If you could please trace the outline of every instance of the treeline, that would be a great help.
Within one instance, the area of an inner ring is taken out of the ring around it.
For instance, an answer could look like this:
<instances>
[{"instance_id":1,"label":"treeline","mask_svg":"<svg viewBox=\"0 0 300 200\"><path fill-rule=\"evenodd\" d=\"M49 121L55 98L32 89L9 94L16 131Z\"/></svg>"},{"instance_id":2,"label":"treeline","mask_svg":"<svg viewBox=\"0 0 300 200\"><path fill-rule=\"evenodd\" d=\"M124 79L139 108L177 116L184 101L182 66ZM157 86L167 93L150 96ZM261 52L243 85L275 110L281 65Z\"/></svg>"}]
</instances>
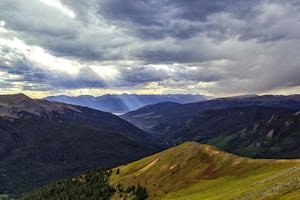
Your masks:
<instances>
[{"instance_id":1,"label":"treeline","mask_svg":"<svg viewBox=\"0 0 300 200\"><path fill-rule=\"evenodd\" d=\"M129 196L135 200L143 200L147 199L148 195L146 188L139 185L137 186L133 186L123 189L120 184L116 189L109 185L109 178L112 173L112 169L97 169L86 172L82 175L73 178L61 180L51 184L45 186L30 193L26 194L19 198L21 200L79 200L109 200L114 195L116 191L122 191L124 197Z\"/></svg>"},{"instance_id":2,"label":"treeline","mask_svg":"<svg viewBox=\"0 0 300 200\"><path fill-rule=\"evenodd\" d=\"M138 186L132 185L134 186L130 186L125 189L123 188L121 184L117 184L116 191L120 198L120 199L125 200L144 200L148 198L148 193L145 187L143 187L138 184Z\"/></svg>"}]
</instances>

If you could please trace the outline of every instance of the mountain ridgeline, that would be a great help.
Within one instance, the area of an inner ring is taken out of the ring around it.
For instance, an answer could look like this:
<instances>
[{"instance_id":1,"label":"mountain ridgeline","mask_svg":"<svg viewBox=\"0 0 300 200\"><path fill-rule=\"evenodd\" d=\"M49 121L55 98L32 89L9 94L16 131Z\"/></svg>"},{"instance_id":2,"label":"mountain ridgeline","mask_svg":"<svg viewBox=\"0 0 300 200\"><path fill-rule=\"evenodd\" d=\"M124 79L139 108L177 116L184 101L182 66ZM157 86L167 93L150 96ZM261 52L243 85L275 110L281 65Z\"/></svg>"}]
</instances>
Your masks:
<instances>
[{"instance_id":1,"label":"mountain ridgeline","mask_svg":"<svg viewBox=\"0 0 300 200\"><path fill-rule=\"evenodd\" d=\"M243 156L259 158L298 158L300 155L300 139L300 116L299 112L300 108L300 95L282 96L269 96L247 96L218 99L189 104L163 103L147 106L120 116L123 118L150 133L164 143L171 146L175 145L188 141L196 141L214 145L224 150Z\"/></svg>"},{"instance_id":2,"label":"mountain ridgeline","mask_svg":"<svg viewBox=\"0 0 300 200\"><path fill-rule=\"evenodd\" d=\"M238 107L260 106L267 107L279 107L293 109L300 109L300 95L280 96L271 96L273 95L259 96L254 95L252 96L242 96L226 98L222 98L216 99L200 102L184 104L172 103L160 103L153 105L146 106L137 110L121 115L122 118L136 125L140 128L148 132L161 134L162 133L167 132L167 130L175 125L181 126L181 124L185 122L194 116L198 113L202 111L211 110L219 110L227 108Z\"/></svg>"},{"instance_id":3,"label":"mountain ridgeline","mask_svg":"<svg viewBox=\"0 0 300 200\"><path fill-rule=\"evenodd\" d=\"M16 95L0 95L0 194L19 194L33 189L56 180L76 175L84 171L99 167L112 167L130 162L151 154L158 151L157 147L149 144L150 139L147 134L133 125L118 117L110 113L103 112L84 107L77 106L43 100L34 100L22 94Z\"/></svg>"},{"instance_id":4,"label":"mountain ridgeline","mask_svg":"<svg viewBox=\"0 0 300 200\"><path fill-rule=\"evenodd\" d=\"M116 95L112 95L109 94L105 95L96 97L88 95L83 95L75 97L67 96L63 95L57 96L51 96L44 98L47 100L67 103L77 105L84 106L103 111L114 113L125 113L130 111L135 110L144 106L158 103L163 102L189 103L193 102L204 101L210 98L203 95L178 94L149 95L126 94Z\"/></svg>"},{"instance_id":5,"label":"mountain ridgeline","mask_svg":"<svg viewBox=\"0 0 300 200\"><path fill-rule=\"evenodd\" d=\"M139 129L126 121L110 113L96 110L86 107L77 106L68 104L36 99L36 100L31 99L23 94L19 94L15 95L6 95L0 96L0 115L3 118L17 119L19 118L23 119L28 118L43 119L54 122L58 122L66 124L73 124L86 126L99 129L114 131L124 133L126 133L126 136L131 136L134 138L142 138L147 136L144 132Z\"/></svg>"},{"instance_id":6,"label":"mountain ridgeline","mask_svg":"<svg viewBox=\"0 0 300 200\"><path fill-rule=\"evenodd\" d=\"M110 182L112 186L119 184L125 187L139 183L142 186L146 187L149 194L149 199L170 199L174 200L197 199L220 199L224 200L235 199L299 199L300 195L300 185L299 181L300 175L300 160L290 160L252 159L241 157L228 153L209 145L205 145L193 142L188 142L125 166L115 168Z\"/></svg>"}]
</instances>

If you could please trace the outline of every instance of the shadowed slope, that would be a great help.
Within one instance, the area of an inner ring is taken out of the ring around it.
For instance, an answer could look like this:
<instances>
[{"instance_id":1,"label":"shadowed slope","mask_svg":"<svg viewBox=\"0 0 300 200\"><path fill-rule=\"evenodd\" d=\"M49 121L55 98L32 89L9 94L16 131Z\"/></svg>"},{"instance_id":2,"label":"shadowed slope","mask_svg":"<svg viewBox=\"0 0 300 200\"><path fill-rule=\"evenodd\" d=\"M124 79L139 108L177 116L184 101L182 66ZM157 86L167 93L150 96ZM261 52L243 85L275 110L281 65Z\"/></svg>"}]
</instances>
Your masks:
<instances>
[{"instance_id":1,"label":"shadowed slope","mask_svg":"<svg viewBox=\"0 0 300 200\"><path fill-rule=\"evenodd\" d=\"M34 100L22 94L16 95L0 95L0 199L2 194L8 194L17 195L21 193L26 192L56 180L80 174L84 171L98 167L112 167L127 163L144 157L158 151L155 147L151 146L148 139L146 138L147 134L126 121L110 113L103 112L83 107L41 100Z\"/></svg>"},{"instance_id":2,"label":"shadowed slope","mask_svg":"<svg viewBox=\"0 0 300 200\"><path fill-rule=\"evenodd\" d=\"M165 135L169 142L180 143L186 141L195 141L212 145L231 153L242 156L256 158L274 158L278 159L293 158L300 158L300 116L297 111L284 108L277 108L255 106L238 108L229 108L221 110L212 110L200 112L190 120L188 121L175 131Z\"/></svg>"},{"instance_id":3,"label":"shadowed slope","mask_svg":"<svg viewBox=\"0 0 300 200\"><path fill-rule=\"evenodd\" d=\"M17 94L15 95L0 95L0 117L4 118L8 118L12 120L18 118L34 118L52 121L56 122L74 124L78 125L82 125L99 129L107 130L112 131L116 131L134 139L144 140L148 135L133 125L122 119L110 113L79 106L62 103L48 101L46 100L32 99L23 94Z\"/></svg>"}]
</instances>

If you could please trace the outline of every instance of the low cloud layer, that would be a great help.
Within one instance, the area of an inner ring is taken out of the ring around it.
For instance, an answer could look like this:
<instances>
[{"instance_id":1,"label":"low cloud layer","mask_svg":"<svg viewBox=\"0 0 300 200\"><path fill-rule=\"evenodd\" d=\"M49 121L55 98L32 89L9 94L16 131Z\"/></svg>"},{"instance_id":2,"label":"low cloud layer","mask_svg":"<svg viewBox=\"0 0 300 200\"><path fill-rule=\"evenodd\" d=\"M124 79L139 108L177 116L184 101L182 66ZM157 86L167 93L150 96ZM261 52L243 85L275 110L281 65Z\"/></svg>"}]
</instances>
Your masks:
<instances>
[{"instance_id":1,"label":"low cloud layer","mask_svg":"<svg viewBox=\"0 0 300 200\"><path fill-rule=\"evenodd\" d=\"M93 93L114 92L125 92L191 93L202 93L215 96L222 96L246 93L291 93L297 91L300 85L299 77L300 73L300 11L300 0L287 1L279 0L256 0L247 2L238 0L218 0L206 1L192 0L188 1L178 0L89 0L85 1L59 0L48 1L44 0L1 0L0 5L0 83L1 93L22 92L31 92L71 93L76 90L93 89Z\"/></svg>"}]
</instances>

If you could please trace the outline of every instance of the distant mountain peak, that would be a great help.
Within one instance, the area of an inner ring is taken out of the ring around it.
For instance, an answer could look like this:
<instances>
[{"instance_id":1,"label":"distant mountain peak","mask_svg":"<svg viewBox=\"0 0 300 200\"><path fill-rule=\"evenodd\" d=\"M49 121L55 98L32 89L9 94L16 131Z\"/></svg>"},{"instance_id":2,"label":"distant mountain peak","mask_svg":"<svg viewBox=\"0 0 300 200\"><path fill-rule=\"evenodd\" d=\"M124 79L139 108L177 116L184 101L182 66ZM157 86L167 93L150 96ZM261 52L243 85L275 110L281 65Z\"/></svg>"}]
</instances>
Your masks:
<instances>
[{"instance_id":1,"label":"distant mountain peak","mask_svg":"<svg viewBox=\"0 0 300 200\"><path fill-rule=\"evenodd\" d=\"M24 94L22 93L18 93L20 94L4 95L0 95L0 105L5 105L7 106L12 105L16 105L22 102L23 101L31 101L32 99Z\"/></svg>"},{"instance_id":2,"label":"distant mountain peak","mask_svg":"<svg viewBox=\"0 0 300 200\"><path fill-rule=\"evenodd\" d=\"M80 110L76 108L76 106L69 105L61 103L54 102L50 102L45 100L42 100L32 99L24 94L20 93L19 94L7 95L0 95L0 116L4 117L13 118L17 118L22 117L26 112L26 115L30 115L39 116L50 114L52 112L63 113L64 109L74 110L75 111L80 112Z\"/></svg>"},{"instance_id":3,"label":"distant mountain peak","mask_svg":"<svg viewBox=\"0 0 300 200\"><path fill-rule=\"evenodd\" d=\"M30 99L32 99L23 93L19 93L17 94L10 95L12 96L20 98Z\"/></svg>"},{"instance_id":4,"label":"distant mountain peak","mask_svg":"<svg viewBox=\"0 0 300 200\"><path fill-rule=\"evenodd\" d=\"M30 99L30 97L29 97L23 93L19 93L15 94L8 94L0 95L0 98L4 97L5 98L14 98L18 97L21 98L25 98Z\"/></svg>"}]
</instances>

